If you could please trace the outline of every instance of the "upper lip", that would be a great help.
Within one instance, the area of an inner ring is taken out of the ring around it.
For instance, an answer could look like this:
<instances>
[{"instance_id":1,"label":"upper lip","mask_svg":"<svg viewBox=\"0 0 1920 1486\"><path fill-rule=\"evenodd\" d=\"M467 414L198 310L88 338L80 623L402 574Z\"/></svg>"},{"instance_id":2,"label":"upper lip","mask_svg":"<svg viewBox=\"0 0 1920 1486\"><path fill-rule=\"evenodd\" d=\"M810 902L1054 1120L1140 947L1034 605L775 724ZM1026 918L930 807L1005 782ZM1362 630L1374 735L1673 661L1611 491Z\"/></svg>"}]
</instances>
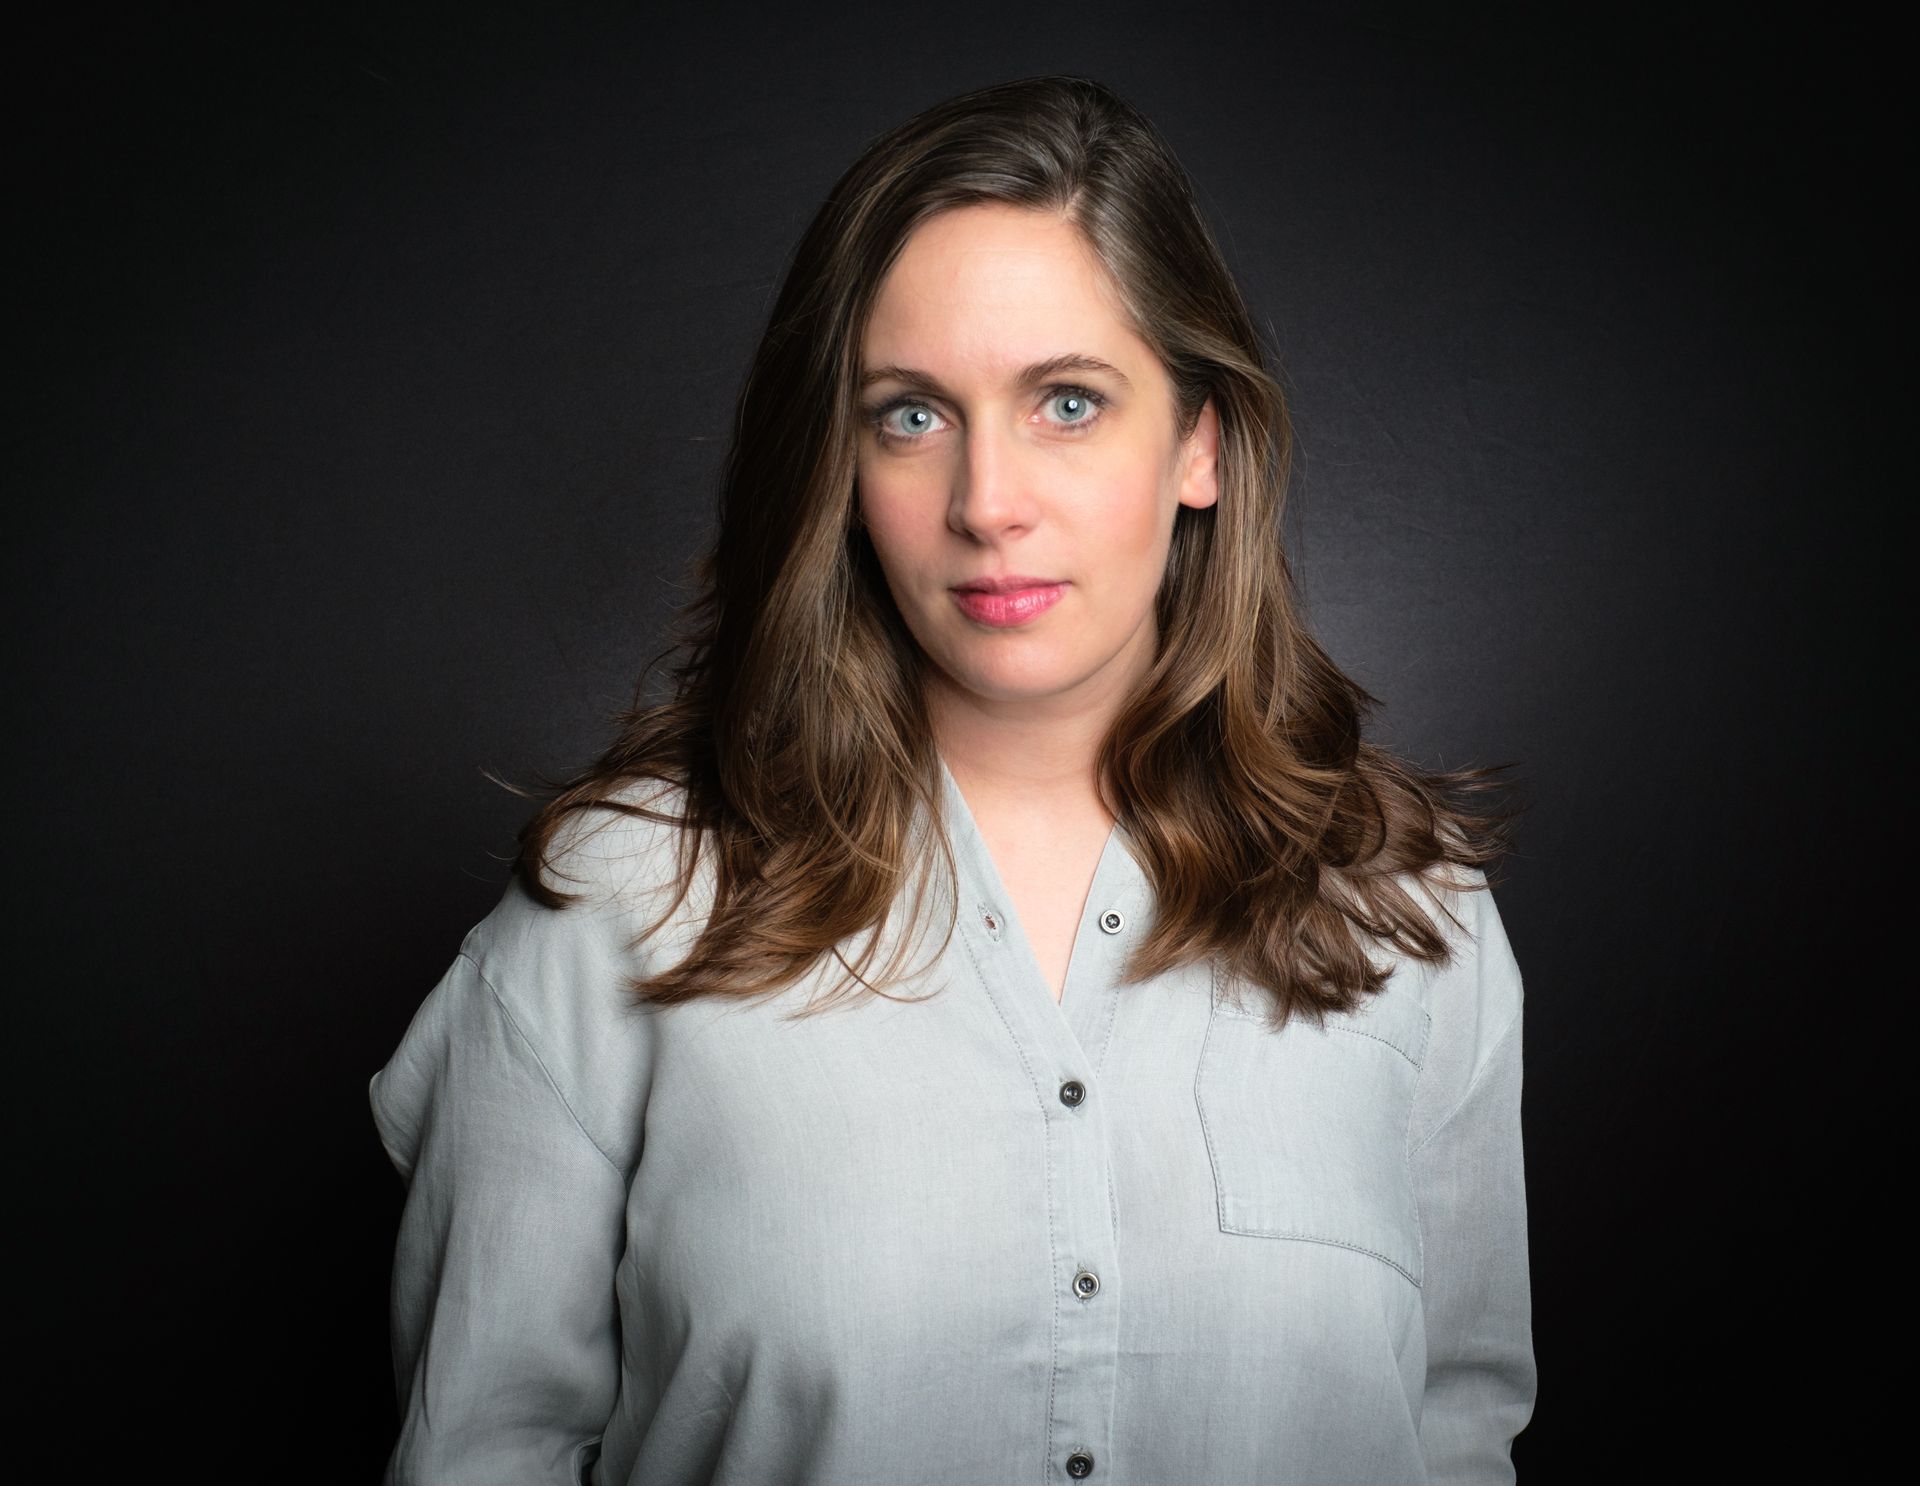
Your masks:
<instances>
[{"instance_id":1,"label":"upper lip","mask_svg":"<svg viewBox=\"0 0 1920 1486\"><path fill-rule=\"evenodd\" d=\"M1039 587L1056 585L1064 580L1018 575L994 577L984 577L966 581L953 586L956 592L974 591L992 593L1004 593Z\"/></svg>"}]
</instances>

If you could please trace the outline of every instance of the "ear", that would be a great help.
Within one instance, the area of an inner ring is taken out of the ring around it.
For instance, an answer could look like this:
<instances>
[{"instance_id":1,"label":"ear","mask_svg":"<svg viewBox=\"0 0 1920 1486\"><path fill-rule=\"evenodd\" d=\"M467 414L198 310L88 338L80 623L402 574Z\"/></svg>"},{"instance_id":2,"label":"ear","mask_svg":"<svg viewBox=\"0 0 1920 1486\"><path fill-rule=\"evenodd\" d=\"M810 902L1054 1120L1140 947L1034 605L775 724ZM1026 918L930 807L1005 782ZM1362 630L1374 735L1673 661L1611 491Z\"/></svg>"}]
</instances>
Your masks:
<instances>
[{"instance_id":1,"label":"ear","mask_svg":"<svg viewBox=\"0 0 1920 1486\"><path fill-rule=\"evenodd\" d=\"M1218 498L1218 457L1219 425L1214 400L1210 394L1203 406L1193 430L1183 445L1179 504L1201 509L1214 505Z\"/></svg>"}]
</instances>

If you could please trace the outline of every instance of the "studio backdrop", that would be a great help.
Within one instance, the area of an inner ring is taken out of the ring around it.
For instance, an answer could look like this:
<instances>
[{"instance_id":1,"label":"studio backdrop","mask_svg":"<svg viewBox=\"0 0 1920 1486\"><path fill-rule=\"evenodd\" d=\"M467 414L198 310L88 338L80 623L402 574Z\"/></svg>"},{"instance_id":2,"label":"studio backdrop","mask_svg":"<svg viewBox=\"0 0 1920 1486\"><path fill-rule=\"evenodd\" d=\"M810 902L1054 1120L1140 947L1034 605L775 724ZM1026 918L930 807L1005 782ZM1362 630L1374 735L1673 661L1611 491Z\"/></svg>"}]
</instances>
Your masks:
<instances>
[{"instance_id":1,"label":"studio backdrop","mask_svg":"<svg viewBox=\"0 0 1920 1486\"><path fill-rule=\"evenodd\" d=\"M1883 209L1857 184L1889 128L1868 41L1819 16L1792 34L1667 7L1652 21L1475 7L1312 4L1230 8L379 7L89 18L30 39L13 134L27 189L17 216L6 584L15 675L11 880L18 1215L27 1231L24 1433L72 1471L158 1467L333 1482L374 1479L396 1428L385 1306L401 1190L368 1117L367 1085L471 926L497 902L526 802L499 787L586 763L665 639L705 540L741 377L793 245L826 188L874 134L966 87L1049 71L1094 76L1139 105L1171 142L1280 362L1299 437L1286 535L1310 621L1337 661L1379 698L1374 735L1428 766L1513 762L1530 806L1495 892L1527 987L1525 1116L1540 1405L1514 1452L1523 1479L1688 1480L1811 1464L1846 1384L1814 1364L1826 1312L1799 1234L1846 1207L1832 1125L1845 1071L1813 1055L1871 886L1848 868L1888 827L1879 756L1848 717L1890 664L1877 373L1893 332Z\"/></svg>"}]
</instances>

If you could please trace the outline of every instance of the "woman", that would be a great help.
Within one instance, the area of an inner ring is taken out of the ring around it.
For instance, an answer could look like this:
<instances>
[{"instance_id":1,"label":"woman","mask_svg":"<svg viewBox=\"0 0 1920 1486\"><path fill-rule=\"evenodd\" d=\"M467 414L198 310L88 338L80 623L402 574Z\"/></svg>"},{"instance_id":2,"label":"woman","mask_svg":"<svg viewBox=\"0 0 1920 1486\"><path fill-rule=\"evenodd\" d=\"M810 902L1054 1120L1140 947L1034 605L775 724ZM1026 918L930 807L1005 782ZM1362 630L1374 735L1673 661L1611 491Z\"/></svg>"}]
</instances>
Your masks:
<instances>
[{"instance_id":1,"label":"woman","mask_svg":"<svg viewBox=\"0 0 1920 1486\"><path fill-rule=\"evenodd\" d=\"M624 712L618 741L525 827L516 879L427 999L370 1093L381 1138L410 1187L395 1258L392 1335L403 1421L389 1481L642 1483L1399 1482L1503 1480L1534 1395L1519 1116L1521 982L1485 886L1500 817L1465 807L1488 773L1427 775L1360 739L1365 697L1296 619L1278 533L1290 434L1281 393L1181 170L1145 119L1095 82L1040 77L955 98L878 139L837 185L802 241L741 395L718 532L671 701Z\"/></svg>"}]
</instances>

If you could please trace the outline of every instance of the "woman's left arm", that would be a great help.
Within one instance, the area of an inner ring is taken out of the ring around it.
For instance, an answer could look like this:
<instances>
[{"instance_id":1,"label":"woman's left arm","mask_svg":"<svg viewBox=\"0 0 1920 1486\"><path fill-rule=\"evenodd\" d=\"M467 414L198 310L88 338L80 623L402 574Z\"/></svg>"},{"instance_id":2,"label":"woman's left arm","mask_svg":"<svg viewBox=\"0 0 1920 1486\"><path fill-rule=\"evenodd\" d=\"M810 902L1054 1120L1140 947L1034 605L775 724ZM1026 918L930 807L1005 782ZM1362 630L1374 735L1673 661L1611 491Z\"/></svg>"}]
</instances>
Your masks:
<instances>
[{"instance_id":1,"label":"woman's left arm","mask_svg":"<svg viewBox=\"0 0 1920 1486\"><path fill-rule=\"evenodd\" d=\"M1436 1042L1444 1018L1448 1028L1438 1068L1446 1080L1448 1107L1432 1111L1424 1128L1416 1126L1410 1160L1422 1225L1427 1371L1419 1433L1431 1483L1512 1483L1511 1442L1532 1416L1536 1394L1521 1119L1523 1018L1520 976L1490 895L1484 888L1455 899L1470 935L1437 979Z\"/></svg>"}]
</instances>

